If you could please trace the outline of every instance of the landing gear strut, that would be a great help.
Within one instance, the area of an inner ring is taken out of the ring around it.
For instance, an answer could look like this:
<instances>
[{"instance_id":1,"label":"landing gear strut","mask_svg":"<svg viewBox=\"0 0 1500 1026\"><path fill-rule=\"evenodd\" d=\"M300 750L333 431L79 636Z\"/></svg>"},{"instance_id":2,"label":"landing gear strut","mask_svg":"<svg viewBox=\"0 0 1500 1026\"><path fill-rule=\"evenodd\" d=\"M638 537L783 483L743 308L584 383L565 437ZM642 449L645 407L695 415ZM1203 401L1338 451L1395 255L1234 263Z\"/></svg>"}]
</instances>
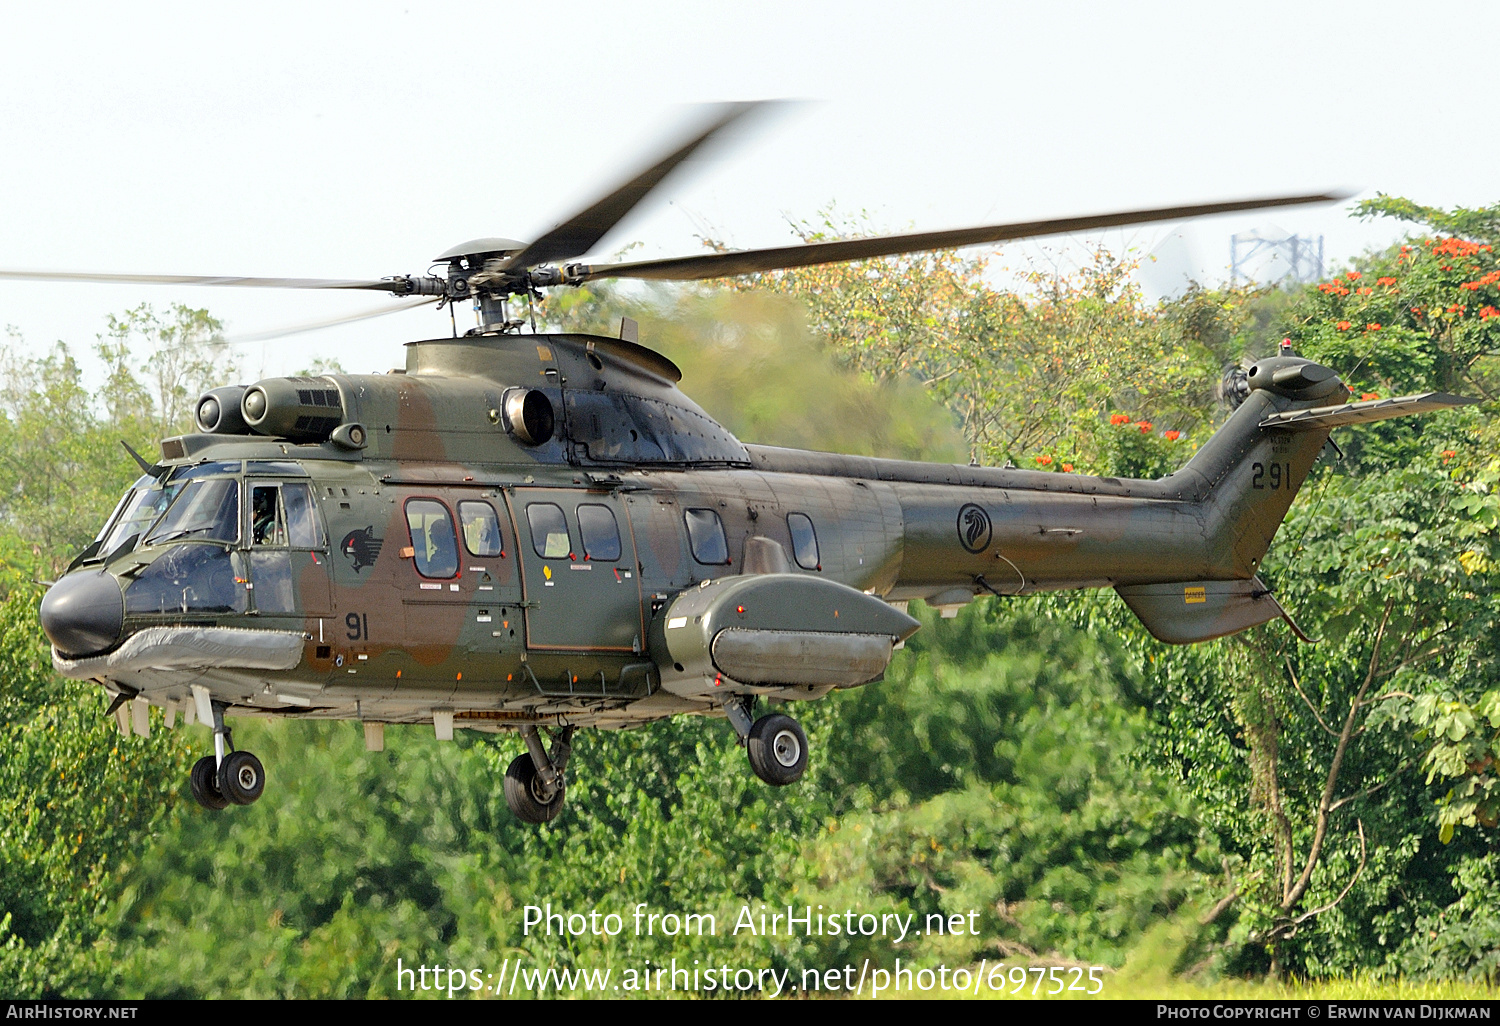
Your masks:
<instances>
[{"instance_id":1,"label":"landing gear strut","mask_svg":"<svg viewBox=\"0 0 1500 1026\"><path fill-rule=\"evenodd\" d=\"M191 791L194 798L203 808L218 811L231 804L248 805L258 800L264 790L265 776L262 764L251 752L234 750L231 731L224 724L225 703L213 701L211 705L215 755L202 757L192 768L190 776Z\"/></svg>"},{"instance_id":2,"label":"landing gear strut","mask_svg":"<svg viewBox=\"0 0 1500 1026\"><path fill-rule=\"evenodd\" d=\"M779 713L771 713L752 720L753 698L748 696L731 696L724 701L725 713L745 746L752 770L763 781L774 786L786 786L798 780L806 771L809 744L804 730L793 717Z\"/></svg>"},{"instance_id":3,"label":"landing gear strut","mask_svg":"<svg viewBox=\"0 0 1500 1026\"><path fill-rule=\"evenodd\" d=\"M503 788L507 805L515 816L524 822L540 824L551 821L561 812L565 799L565 783L564 771L571 752L571 740L576 728L568 726L553 734L551 752L547 752L536 726L528 725L519 729L529 751L511 762L505 774Z\"/></svg>"}]
</instances>

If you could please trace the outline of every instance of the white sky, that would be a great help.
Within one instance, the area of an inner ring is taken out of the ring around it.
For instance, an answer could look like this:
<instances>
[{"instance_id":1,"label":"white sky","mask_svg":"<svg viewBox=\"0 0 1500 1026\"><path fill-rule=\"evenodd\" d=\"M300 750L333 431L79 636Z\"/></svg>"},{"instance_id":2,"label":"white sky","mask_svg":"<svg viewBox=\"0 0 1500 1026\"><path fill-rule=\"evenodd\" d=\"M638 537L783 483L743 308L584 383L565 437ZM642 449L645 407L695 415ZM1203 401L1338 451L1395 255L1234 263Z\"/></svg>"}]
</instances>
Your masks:
<instances>
[{"instance_id":1,"label":"white sky","mask_svg":"<svg viewBox=\"0 0 1500 1026\"><path fill-rule=\"evenodd\" d=\"M1496 38L1500 5L1441 3L993 3L911 5L874 2L393 4L343 3L6 5L0 54L0 268L357 278L423 272L435 254L475 236L532 237L615 182L688 119L683 105L727 99L798 97L812 101L718 153L625 222L596 255L640 239L639 256L697 253L703 225L740 247L788 243L787 217L810 217L831 200L889 230L938 228L1343 186L1446 205L1499 201L1500 138L1485 118L1494 94L1486 49L1465 42ZM208 306L235 333L252 333L379 305L382 295L0 283L0 324L14 324L34 347L61 339L86 352L108 314L146 300ZM1148 252L1178 229L1205 278L1224 277L1230 233L1264 225L1325 237L1333 260L1399 235L1395 223L1357 224L1338 209L1298 208L1105 234L1106 243ZM448 316L425 310L245 348L248 377L291 371L324 354L359 372L403 365L401 342L448 333ZM1031 243L1006 250L1004 264L1042 253Z\"/></svg>"}]
</instances>

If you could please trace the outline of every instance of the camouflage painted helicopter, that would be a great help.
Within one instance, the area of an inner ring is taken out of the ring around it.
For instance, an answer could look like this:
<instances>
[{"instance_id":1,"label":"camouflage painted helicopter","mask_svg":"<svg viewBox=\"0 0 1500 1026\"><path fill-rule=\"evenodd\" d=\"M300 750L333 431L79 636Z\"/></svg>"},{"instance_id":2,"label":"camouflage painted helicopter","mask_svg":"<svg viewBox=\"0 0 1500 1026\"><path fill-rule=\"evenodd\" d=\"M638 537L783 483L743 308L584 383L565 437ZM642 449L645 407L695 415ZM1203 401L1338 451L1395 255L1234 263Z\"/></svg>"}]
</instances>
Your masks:
<instances>
[{"instance_id":1,"label":"camouflage painted helicopter","mask_svg":"<svg viewBox=\"0 0 1500 1026\"><path fill-rule=\"evenodd\" d=\"M166 439L96 537L43 599L41 615L59 673L103 686L122 727L147 732L149 705L212 728L215 752L192 767L191 792L208 809L255 802L266 784L262 763L233 744L227 716L360 720L370 749L382 748L385 724L430 724L442 740L458 729L519 732L528 749L508 766L503 792L519 819L545 823L563 807L568 756L577 727L623 728L682 713L727 717L760 779L777 786L797 781L808 763L808 738L784 707L756 716L757 699L805 701L880 680L893 654L919 626L904 607L917 597L950 615L977 596L1112 586L1155 636L1173 644L1208 640L1286 615L1255 574L1281 521L1333 428L1468 402L1439 394L1354 403L1334 371L1285 351L1250 368L1236 412L1181 470L1154 482L866 458L743 444L683 394L673 362L639 344L628 321L618 337L525 333L510 304L543 288L607 278L690 280L1334 198L1294 196L609 265L574 264L682 160L754 107L736 104L648 169L533 243L481 238L441 255L446 274L353 282L4 272L6 277L379 290L451 305L472 299L481 323L467 334L409 343L406 368L388 374L277 378L209 391L197 402L195 433Z\"/></svg>"}]
</instances>

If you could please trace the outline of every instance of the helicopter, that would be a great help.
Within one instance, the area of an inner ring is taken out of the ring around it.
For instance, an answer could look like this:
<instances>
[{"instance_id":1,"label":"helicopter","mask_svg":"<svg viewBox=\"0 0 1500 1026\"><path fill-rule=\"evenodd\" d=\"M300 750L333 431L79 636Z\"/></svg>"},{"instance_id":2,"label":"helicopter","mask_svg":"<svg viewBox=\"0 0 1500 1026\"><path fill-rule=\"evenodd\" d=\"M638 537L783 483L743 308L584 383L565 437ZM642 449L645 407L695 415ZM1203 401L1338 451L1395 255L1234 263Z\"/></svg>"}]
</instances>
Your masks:
<instances>
[{"instance_id":1,"label":"helicopter","mask_svg":"<svg viewBox=\"0 0 1500 1026\"><path fill-rule=\"evenodd\" d=\"M551 289L606 279L691 281L1242 210L1338 200L1339 194L1285 196L630 262L582 263L589 251L684 160L763 104L731 104L645 169L534 241L477 238L435 258L443 273L367 280L248 278L2 271L5 278L381 291L442 306L473 302L476 328L406 344L406 366L386 374L279 377L209 390L195 404L195 431L162 440L154 461L129 450L142 471L97 535L42 598L40 617L60 675L101 685L122 731L149 734L149 707L212 730L214 750L191 767L190 792L208 810L256 802L267 776L255 754L235 747L228 720L242 717L358 720L369 750L383 750L386 724L425 724L446 741L458 730L518 733L527 748L508 765L502 784L508 807L524 823L549 823L565 806L568 760L579 728L626 729L683 713L726 718L760 780L783 787L804 775L810 742L788 705L877 682L919 624L906 605L919 598L949 617L978 596L1019 596L1060 589L1113 588L1155 638L1177 644L1205 641L1281 618L1301 633L1257 573L1276 531L1334 428L1474 402L1442 393L1355 402L1335 371L1283 349L1238 378L1233 414L1182 468L1157 481L850 456L742 443L683 393L679 368L641 342L629 318L616 337L530 331L518 304Z\"/></svg>"}]
</instances>

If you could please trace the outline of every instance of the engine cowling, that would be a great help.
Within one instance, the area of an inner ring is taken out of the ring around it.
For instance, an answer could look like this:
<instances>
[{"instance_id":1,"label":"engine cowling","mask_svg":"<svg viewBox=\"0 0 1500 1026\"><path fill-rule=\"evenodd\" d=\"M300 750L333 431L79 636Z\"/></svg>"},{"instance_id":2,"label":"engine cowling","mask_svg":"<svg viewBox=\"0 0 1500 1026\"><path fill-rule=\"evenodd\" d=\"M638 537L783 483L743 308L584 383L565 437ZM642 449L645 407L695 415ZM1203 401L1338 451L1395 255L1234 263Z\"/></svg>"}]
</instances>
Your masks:
<instances>
[{"instance_id":1,"label":"engine cowling","mask_svg":"<svg viewBox=\"0 0 1500 1026\"><path fill-rule=\"evenodd\" d=\"M272 378L260 381L245 389L240 405L240 414L248 428L258 434L282 437L295 442L320 442L328 439L344 421L344 411L339 391L328 378Z\"/></svg>"},{"instance_id":2,"label":"engine cowling","mask_svg":"<svg viewBox=\"0 0 1500 1026\"><path fill-rule=\"evenodd\" d=\"M224 386L206 391L199 399L195 409L195 419L199 431L211 434L246 434L250 432L241 414L241 403L246 390L246 386Z\"/></svg>"}]
</instances>

